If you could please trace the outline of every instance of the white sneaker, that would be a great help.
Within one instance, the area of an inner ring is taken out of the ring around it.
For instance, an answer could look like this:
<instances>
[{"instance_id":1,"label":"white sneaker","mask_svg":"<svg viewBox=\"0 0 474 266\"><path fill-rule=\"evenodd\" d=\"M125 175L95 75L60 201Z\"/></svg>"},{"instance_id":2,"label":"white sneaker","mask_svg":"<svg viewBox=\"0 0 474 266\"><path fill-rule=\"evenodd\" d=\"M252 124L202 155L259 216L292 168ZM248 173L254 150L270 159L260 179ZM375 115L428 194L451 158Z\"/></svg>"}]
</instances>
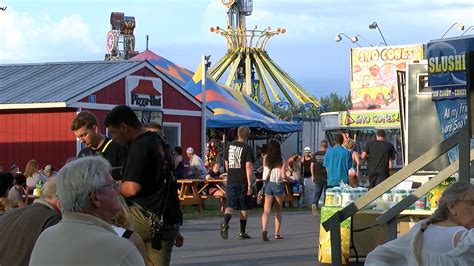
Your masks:
<instances>
[{"instance_id":1,"label":"white sneaker","mask_svg":"<svg viewBox=\"0 0 474 266\"><path fill-rule=\"evenodd\" d=\"M312 214L313 216L317 216L318 214L317 205L316 204L312 204L311 209L312 207Z\"/></svg>"}]
</instances>

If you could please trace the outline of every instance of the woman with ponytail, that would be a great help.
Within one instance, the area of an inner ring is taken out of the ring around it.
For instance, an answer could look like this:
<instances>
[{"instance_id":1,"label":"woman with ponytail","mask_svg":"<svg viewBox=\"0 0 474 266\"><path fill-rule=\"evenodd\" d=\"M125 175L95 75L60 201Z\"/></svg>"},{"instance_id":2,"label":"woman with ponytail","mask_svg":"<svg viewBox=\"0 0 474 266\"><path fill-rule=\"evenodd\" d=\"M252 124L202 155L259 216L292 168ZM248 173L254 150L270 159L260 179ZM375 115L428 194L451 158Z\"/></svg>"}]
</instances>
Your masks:
<instances>
[{"instance_id":1,"label":"woman with ponytail","mask_svg":"<svg viewBox=\"0 0 474 266\"><path fill-rule=\"evenodd\" d=\"M419 222L407 233L403 236L378 247L369 254L366 259L365 265L474 265L474 186L469 183L454 183L444 191L438 203L438 208L429 219L423 220Z\"/></svg>"}]
</instances>

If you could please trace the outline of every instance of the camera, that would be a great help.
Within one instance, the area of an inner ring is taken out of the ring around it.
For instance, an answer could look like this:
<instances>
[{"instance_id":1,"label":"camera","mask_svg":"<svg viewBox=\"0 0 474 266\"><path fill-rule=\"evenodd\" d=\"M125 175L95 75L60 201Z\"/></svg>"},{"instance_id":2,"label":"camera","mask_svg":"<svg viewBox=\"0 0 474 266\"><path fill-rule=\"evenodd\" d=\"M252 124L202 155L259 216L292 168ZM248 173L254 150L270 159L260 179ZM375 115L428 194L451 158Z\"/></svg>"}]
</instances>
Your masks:
<instances>
[{"instance_id":1,"label":"camera","mask_svg":"<svg viewBox=\"0 0 474 266\"><path fill-rule=\"evenodd\" d=\"M150 230L151 236L152 248L156 250L161 250L162 246L161 242L162 238L162 222L160 221L153 224L155 225L151 227L151 232Z\"/></svg>"}]
</instances>

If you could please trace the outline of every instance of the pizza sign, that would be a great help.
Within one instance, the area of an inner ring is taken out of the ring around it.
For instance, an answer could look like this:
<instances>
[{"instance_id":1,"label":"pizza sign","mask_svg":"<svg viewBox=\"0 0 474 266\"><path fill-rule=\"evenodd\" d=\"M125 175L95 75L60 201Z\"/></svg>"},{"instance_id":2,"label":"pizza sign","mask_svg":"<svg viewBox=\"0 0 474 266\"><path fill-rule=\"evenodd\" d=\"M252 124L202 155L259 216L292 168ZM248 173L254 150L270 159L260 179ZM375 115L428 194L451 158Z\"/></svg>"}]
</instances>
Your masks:
<instances>
[{"instance_id":1,"label":"pizza sign","mask_svg":"<svg viewBox=\"0 0 474 266\"><path fill-rule=\"evenodd\" d=\"M126 78L126 102L128 106L143 109L148 109L161 110L163 105L162 92L162 83L161 79L157 78L153 78L136 76L130 76Z\"/></svg>"}]
</instances>

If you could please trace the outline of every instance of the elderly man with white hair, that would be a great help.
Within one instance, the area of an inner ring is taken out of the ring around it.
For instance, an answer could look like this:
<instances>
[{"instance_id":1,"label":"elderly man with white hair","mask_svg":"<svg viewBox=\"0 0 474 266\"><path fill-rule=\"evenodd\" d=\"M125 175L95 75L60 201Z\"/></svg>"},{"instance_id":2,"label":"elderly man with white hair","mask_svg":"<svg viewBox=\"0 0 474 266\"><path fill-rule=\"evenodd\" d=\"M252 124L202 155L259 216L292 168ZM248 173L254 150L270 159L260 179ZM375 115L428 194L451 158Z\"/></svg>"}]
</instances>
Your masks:
<instances>
[{"instance_id":1,"label":"elderly man with white hair","mask_svg":"<svg viewBox=\"0 0 474 266\"><path fill-rule=\"evenodd\" d=\"M63 218L60 223L45 230L40 236L35 245L31 256L30 265L144 265L143 259L136 247L128 240L119 236L111 227L112 218L121 210L121 205L117 198L118 192L116 183L109 172L110 166L107 160L99 156L90 156L71 161L60 170L57 177L57 193L60 203Z\"/></svg>"}]
</instances>

